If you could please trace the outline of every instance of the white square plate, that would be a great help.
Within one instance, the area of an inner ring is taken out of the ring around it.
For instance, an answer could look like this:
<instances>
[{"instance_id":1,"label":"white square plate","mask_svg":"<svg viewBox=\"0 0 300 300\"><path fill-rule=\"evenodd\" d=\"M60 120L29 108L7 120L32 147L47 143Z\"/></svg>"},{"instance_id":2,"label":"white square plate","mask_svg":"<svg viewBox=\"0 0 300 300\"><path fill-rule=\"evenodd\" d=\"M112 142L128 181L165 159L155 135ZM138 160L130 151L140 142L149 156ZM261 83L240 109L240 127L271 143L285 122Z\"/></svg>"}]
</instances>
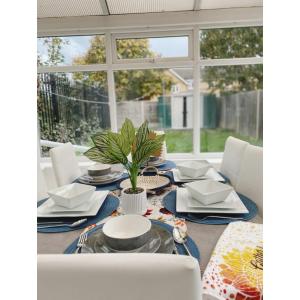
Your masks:
<instances>
[{"instance_id":1,"label":"white square plate","mask_svg":"<svg viewBox=\"0 0 300 300\"><path fill-rule=\"evenodd\" d=\"M192 198L190 194L186 188L177 188L176 193L176 212L199 213L213 213L236 214L247 213L249 212L235 191L234 191L228 196L224 202L212 204L213 205L203 205ZM195 205L194 200L198 206L193 206ZM222 208L221 205L225 205ZM226 208L224 207L226 204Z\"/></svg>"},{"instance_id":2,"label":"white square plate","mask_svg":"<svg viewBox=\"0 0 300 300\"><path fill-rule=\"evenodd\" d=\"M213 168L210 168L205 175L197 178L193 178L181 175L178 169L173 169L172 171L175 183L176 182L188 182L198 180L211 179L216 181L223 182L225 181L223 177Z\"/></svg>"},{"instance_id":3,"label":"white square plate","mask_svg":"<svg viewBox=\"0 0 300 300\"><path fill-rule=\"evenodd\" d=\"M88 211L94 203L99 197L99 195L98 194L94 192L88 201L85 202L78 206L71 209L57 205L55 203L52 199L51 197L47 200L48 202L49 200L52 205L51 200L53 203L52 207L51 205L52 213L59 212L71 212L69 211L76 212L81 212Z\"/></svg>"},{"instance_id":4,"label":"white square plate","mask_svg":"<svg viewBox=\"0 0 300 300\"><path fill-rule=\"evenodd\" d=\"M78 207L71 209L68 211L62 211L60 212L52 210L55 205L56 206L51 198L50 198L37 208L37 217L70 217L91 216L95 216L98 212L105 200L109 192L110 191L95 191L92 197L91 202L92 200L92 204L90 207L87 211L77 211Z\"/></svg>"}]
</instances>

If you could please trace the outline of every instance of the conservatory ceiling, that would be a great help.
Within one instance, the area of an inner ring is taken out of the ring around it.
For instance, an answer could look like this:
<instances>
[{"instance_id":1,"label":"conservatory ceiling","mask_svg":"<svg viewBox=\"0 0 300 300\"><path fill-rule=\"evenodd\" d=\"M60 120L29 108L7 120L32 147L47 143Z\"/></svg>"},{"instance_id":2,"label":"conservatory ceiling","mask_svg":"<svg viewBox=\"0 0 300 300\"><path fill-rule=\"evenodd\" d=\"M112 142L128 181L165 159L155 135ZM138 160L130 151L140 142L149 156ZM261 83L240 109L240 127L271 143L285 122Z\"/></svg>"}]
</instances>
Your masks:
<instances>
[{"instance_id":1,"label":"conservatory ceiling","mask_svg":"<svg viewBox=\"0 0 300 300\"><path fill-rule=\"evenodd\" d=\"M263 5L263 0L37 0L37 14L38 18L65 17L88 16L97 16L148 13L170 12L185 11L196 11L210 9L218 9L252 7L259 7Z\"/></svg>"}]
</instances>

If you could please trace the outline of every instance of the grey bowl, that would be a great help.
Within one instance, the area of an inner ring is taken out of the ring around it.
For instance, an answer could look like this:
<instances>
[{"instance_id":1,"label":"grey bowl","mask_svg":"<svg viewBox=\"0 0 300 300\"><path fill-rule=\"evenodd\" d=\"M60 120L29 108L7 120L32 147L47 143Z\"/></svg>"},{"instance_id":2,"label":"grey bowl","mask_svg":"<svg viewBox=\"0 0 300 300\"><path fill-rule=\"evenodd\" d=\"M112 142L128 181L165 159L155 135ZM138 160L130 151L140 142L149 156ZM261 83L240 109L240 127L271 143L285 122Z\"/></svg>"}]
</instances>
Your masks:
<instances>
[{"instance_id":1,"label":"grey bowl","mask_svg":"<svg viewBox=\"0 0 300 300\"><path fill-rule=\"evenodd\" d=\"M106 175L111 173L111 166L109 165L104 165L106 164L100 165L102 164L95 164L97 165L90 166L87 170L89 175L92 176L101 176Z\"/></svg>"},{"instance_id":2,"label":"grey bowl","mask_svg":"<svg viewBox=\"0 0 300 300\"><path fill-rule=\"evenodd\" d=\"M110 237L104 234L103 235L105 241L108 246L113 249L119 251L128 251L136 249L141 247L146 244L146 243L149 239L151 236L151 232L149 231L144 234L138 237L131 238L125 239L118 239Z\"/></svg>"},{"instance_id":3,"label":"grey bowl","mask_svg":"<svg viewBox=\"0 0 300 300\"><path fill-rule=\"evenodd\" d=\"M113 226L113 230L111 224L104 224L103 229L103 237L107 245L111 248L120 251L128 251L136 249L141 247L148 241L151 236L151 222L145 218L144 223L144 224L137 223L137 232L140 231L140 233L132 237L118 237L119 232L124 231L122 228L122 224L123 220L120 220L119 224ZM141 216L127 215L124 216L116 217L108 221L112 223L118 218L132 218L137 217L144 218ZM135 224L132 225L135 226Z\"/></svg>"},{"instance_id":4,"label":"grey bowl","mask_svg":"<svg viewBox=\"0 0 300 300\"><path fill-rule=\"evenodd\" d=\"M151 156L150 157L148 161L151 162L155 162L159 160L160 158L161 157Z\"/></svg>"}]
</instances>

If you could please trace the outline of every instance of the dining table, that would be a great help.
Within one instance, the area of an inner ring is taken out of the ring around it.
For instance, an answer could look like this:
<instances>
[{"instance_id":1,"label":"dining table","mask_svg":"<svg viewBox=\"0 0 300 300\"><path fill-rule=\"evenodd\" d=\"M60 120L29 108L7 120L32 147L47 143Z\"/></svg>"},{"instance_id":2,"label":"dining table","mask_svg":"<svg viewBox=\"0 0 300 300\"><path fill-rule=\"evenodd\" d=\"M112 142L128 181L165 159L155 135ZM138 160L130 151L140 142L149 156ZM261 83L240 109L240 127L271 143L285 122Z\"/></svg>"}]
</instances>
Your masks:
<instances>
[{"instance_id":1,"label":"dining table","mask_svg":"<svg viewBox=\"0 0 300 300\"><path fill-rule=\"evenodd\" d=\"M222 225L200 224L184 220L187 230L188 235L194 240L200 252L200 268L203 273L208 263L212 253L220 237L227 226L226 224ZM66 232L46 233L37 232L37 254L62 254L71 243L78 238L78 237L83 230L81 229ZM163 198L169 193L176 189L176 185L174 183L158 193L148 195L148 202L152 207L157 205L161 208L163 208ZM262 224L263 220L261 216L258 213L254 218L249 221L250 222ZM119 197L121 190L117 189L111 192L112 194ZM176 219L175 215L173 219ZM105 220L101 221L105 223ZM171 213L170 216L172 218Z\"/></svg>"}]
</instances>

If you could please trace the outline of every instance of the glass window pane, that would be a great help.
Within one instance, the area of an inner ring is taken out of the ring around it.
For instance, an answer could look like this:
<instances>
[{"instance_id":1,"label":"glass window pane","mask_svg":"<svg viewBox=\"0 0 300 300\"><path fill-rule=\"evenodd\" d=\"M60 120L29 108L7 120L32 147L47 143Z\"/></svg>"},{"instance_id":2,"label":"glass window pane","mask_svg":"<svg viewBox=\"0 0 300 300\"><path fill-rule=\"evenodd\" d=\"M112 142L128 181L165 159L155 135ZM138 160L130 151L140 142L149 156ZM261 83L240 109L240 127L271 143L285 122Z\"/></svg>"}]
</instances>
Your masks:
<instances>
[{"instance_id":1,"label":"glass window pane","mask_svg":"<svg viewBox=\"0 0 300 300\"><path fill-rule=\"evenodd\" d=\"M63 143L68 142L77 145L91 146L90 136L96 132L110 128L110 121L107 86L107 76L106 72L77 72L75 73L48 73L38 74L38 105L37 105L40 128L40 139ZM48 155L48 149L43 147L43 156Z\"/></svg>"},{"instance_id":2,"label":"glass window pane","mask_svg":"<svg viewBox=\"0 0 300 300\"><path fill-rule=\"evenodd\" d=\"M206 59L217 59L232 58L255 57L263 57L263 27L239 27L236 28L210 29L200 30L200 54L201 58Z\"/></svg>"},{"instance_id":3,"label":"glass window pane","mask_svg":"<svg viewBox=\"0 0 300 300\"><path fill-rule=\"evenodd\" d=\"M168 153L181 153L193 151L192 136L192 110L193 104L192 77L193 73L191 68L178 68L174 69L157 69L120 71L114 72L116 88L117 108L117 123L120 128L126 117L132 120L137 128L143 121L148 120L150 128L161 131L165 131Z\"/></svg>"},{"instance_id":4,"label":"glass window pane","mask_svg":"<svg viewBox=\"0 0 300 300\"><path fill-rule=\"evenodd\" d=\"M174 37L145 38L117 39L116 41L117 53L118 59L132 59L155 58L161 58L184 57L188 57L188 36L178 36Z\"/></svg>"},{"instance_id":5,"label":"glass window pane","mask_svg":"<svg viewBox=\"0 0 300 300\"><path fill-rule=\"evenodd\" d=\"M48 37L38 38L37 44L38 54L38 66L58 66L77 65L96 64L100 64L105 63L106 59L105 48L105 39L104 35L98 35L96 36L75 36L53 37Z\"/></svg>"},{"instance_id":6,"label":"glass window pane","mask_svg":"<svg viewBox=\"0 0 300 300\"><path fill-rule=\"evenodd\" d=\"M201 72L202 81L201 84L201 94L200 103L202 119L201 132L201 152L223 152L225 143L228 136L233 136L251 143L252 144L262 146L263 142L263 65L243 65L241 66L202 67Z\"/></svg>"}]
</instances>

